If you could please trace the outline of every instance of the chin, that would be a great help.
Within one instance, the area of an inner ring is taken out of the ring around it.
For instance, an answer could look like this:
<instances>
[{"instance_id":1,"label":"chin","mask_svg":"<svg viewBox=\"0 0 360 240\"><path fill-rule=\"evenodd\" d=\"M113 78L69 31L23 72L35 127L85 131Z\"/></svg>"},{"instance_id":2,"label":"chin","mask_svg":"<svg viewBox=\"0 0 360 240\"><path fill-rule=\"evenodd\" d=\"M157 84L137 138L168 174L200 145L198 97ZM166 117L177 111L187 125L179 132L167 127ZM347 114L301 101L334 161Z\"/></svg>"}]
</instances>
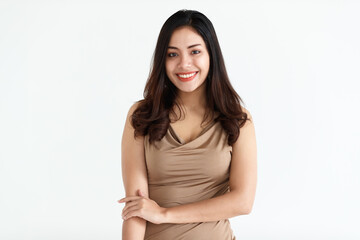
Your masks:
<instances>
[{"instance_id":1,"label":"chin","mask_svg":"<svg viewBox=\"0 0 360 240\"><path fill-rule=\"evenodd\" d=\"M180 91L188 93L194 92L196 89L197 88L193 89L183 89L179 88Z\"/></svg>"}]
</instances>

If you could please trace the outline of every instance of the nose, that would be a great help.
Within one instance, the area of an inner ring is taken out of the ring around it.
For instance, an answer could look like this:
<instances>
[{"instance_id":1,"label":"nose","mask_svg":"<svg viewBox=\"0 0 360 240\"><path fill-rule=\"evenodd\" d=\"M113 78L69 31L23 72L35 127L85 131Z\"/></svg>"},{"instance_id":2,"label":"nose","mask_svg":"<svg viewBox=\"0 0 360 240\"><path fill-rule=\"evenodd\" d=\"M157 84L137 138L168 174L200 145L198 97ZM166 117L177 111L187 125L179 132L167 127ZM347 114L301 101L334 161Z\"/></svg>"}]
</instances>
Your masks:
<instances>
[{"instance_id":1,"label":"nose","mask_svg":"<svg viewBox=\"0 0 360 240\"><path fill-rule=\"evenodd\" d=\"M192 63L192 61L191 57L186 54L182 54L180 58L179 65L180 68L186 69L190 67Z\"/></svg>"}]
</instances>

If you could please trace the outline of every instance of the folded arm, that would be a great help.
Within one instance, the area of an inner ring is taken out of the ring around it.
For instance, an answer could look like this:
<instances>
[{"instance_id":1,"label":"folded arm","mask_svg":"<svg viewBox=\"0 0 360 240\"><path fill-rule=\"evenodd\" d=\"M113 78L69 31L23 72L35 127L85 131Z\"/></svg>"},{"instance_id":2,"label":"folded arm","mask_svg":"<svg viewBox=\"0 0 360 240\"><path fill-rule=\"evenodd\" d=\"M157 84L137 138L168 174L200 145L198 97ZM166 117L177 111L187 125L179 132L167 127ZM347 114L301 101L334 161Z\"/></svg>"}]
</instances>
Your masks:
<instances>
[{"instance_id":1,"label":"folded arm","mask_svg":"<svg viewBox=\"0 0 360 240\"><path fill-rule=\"evenodd\" d=\"M144 196L148 196L148 187L146 166L145 163L143 137L134 138L134 129L131 125L129 119L133 112L136 108L136 104L130 108L127 116L123 133L122 140L121 154L122 170L123 183L125 188L126 196L134 196L140 188ZM123 222L122 235L122 240L143 240L145 232L146 226L146 220L138 217L134 217Z\"/></svg>"},{"instance_id":2,"label":"folded arm","mask_svg":"<svg viewBox=\"0 0 360 240\"><path fill-rule=\"evenodd\" d=\"M230 187L230 192L217 197L193 203L167 208L163 208L159 206L152 200L145 196L131 196L118 201L128 203L123 212L124 219L130 219L133 217L140 217L154 223L182 223L201 222L216 221L233 217L239 215L248 214L251 212L255 197L257 178L257 153L255 133L255 128L250 113L245 110L251 120L246 122L244 126L240 129L241 134L233 146L229 183Z\"/></svg>"}]
</instances>

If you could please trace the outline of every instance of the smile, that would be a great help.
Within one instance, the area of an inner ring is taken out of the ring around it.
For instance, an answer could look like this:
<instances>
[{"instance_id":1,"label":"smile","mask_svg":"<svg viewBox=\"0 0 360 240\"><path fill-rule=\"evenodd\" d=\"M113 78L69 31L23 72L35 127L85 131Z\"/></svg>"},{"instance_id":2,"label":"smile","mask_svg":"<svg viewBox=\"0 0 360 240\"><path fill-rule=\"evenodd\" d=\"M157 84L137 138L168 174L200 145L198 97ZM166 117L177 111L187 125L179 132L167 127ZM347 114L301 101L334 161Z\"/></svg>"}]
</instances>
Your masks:
<instances>
[{"instance_id":1,"label":"smile","mask_svg":"<svg viewBox=\"0 0 360 240\"><path fill-rule=\"evenodd\" d=\"M186 73L176 74L178 78L182 81L192 81L190 80L194 79L198 72L189 72L191 73Z\"/></svg>"}]
</instances>

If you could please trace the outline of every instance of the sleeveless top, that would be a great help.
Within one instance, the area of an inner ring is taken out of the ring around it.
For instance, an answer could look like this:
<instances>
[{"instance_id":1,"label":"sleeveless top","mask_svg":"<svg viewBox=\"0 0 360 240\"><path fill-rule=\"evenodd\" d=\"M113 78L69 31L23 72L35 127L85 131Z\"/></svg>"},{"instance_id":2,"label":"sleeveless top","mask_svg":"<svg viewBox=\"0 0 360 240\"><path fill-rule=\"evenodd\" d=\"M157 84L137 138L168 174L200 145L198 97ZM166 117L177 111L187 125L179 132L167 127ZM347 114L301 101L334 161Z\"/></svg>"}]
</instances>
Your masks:
<instances>
[{"instance_id":1,"label":"sleeveless top","mask_svg":"<svg viewBox=\"0 0 360 240\"><path fill-rule=\"evenodd\" d=\"M148 175L149 198L155 201L162 207L172 207L212 198L224 194L229 191L229 174L230 168L232 147L227 144L227 136L220 123L213 121L202 131L198 137L191 141L186 143L177 135L171 126L169 128L166 134L160 141L156 141L150 144L148 135L144 137L145 157ZM228 219L218 221L180 224L155 224L147 222L144 240L203 240L234 240L235 238Z\"/></svg>"}]
</instances>

